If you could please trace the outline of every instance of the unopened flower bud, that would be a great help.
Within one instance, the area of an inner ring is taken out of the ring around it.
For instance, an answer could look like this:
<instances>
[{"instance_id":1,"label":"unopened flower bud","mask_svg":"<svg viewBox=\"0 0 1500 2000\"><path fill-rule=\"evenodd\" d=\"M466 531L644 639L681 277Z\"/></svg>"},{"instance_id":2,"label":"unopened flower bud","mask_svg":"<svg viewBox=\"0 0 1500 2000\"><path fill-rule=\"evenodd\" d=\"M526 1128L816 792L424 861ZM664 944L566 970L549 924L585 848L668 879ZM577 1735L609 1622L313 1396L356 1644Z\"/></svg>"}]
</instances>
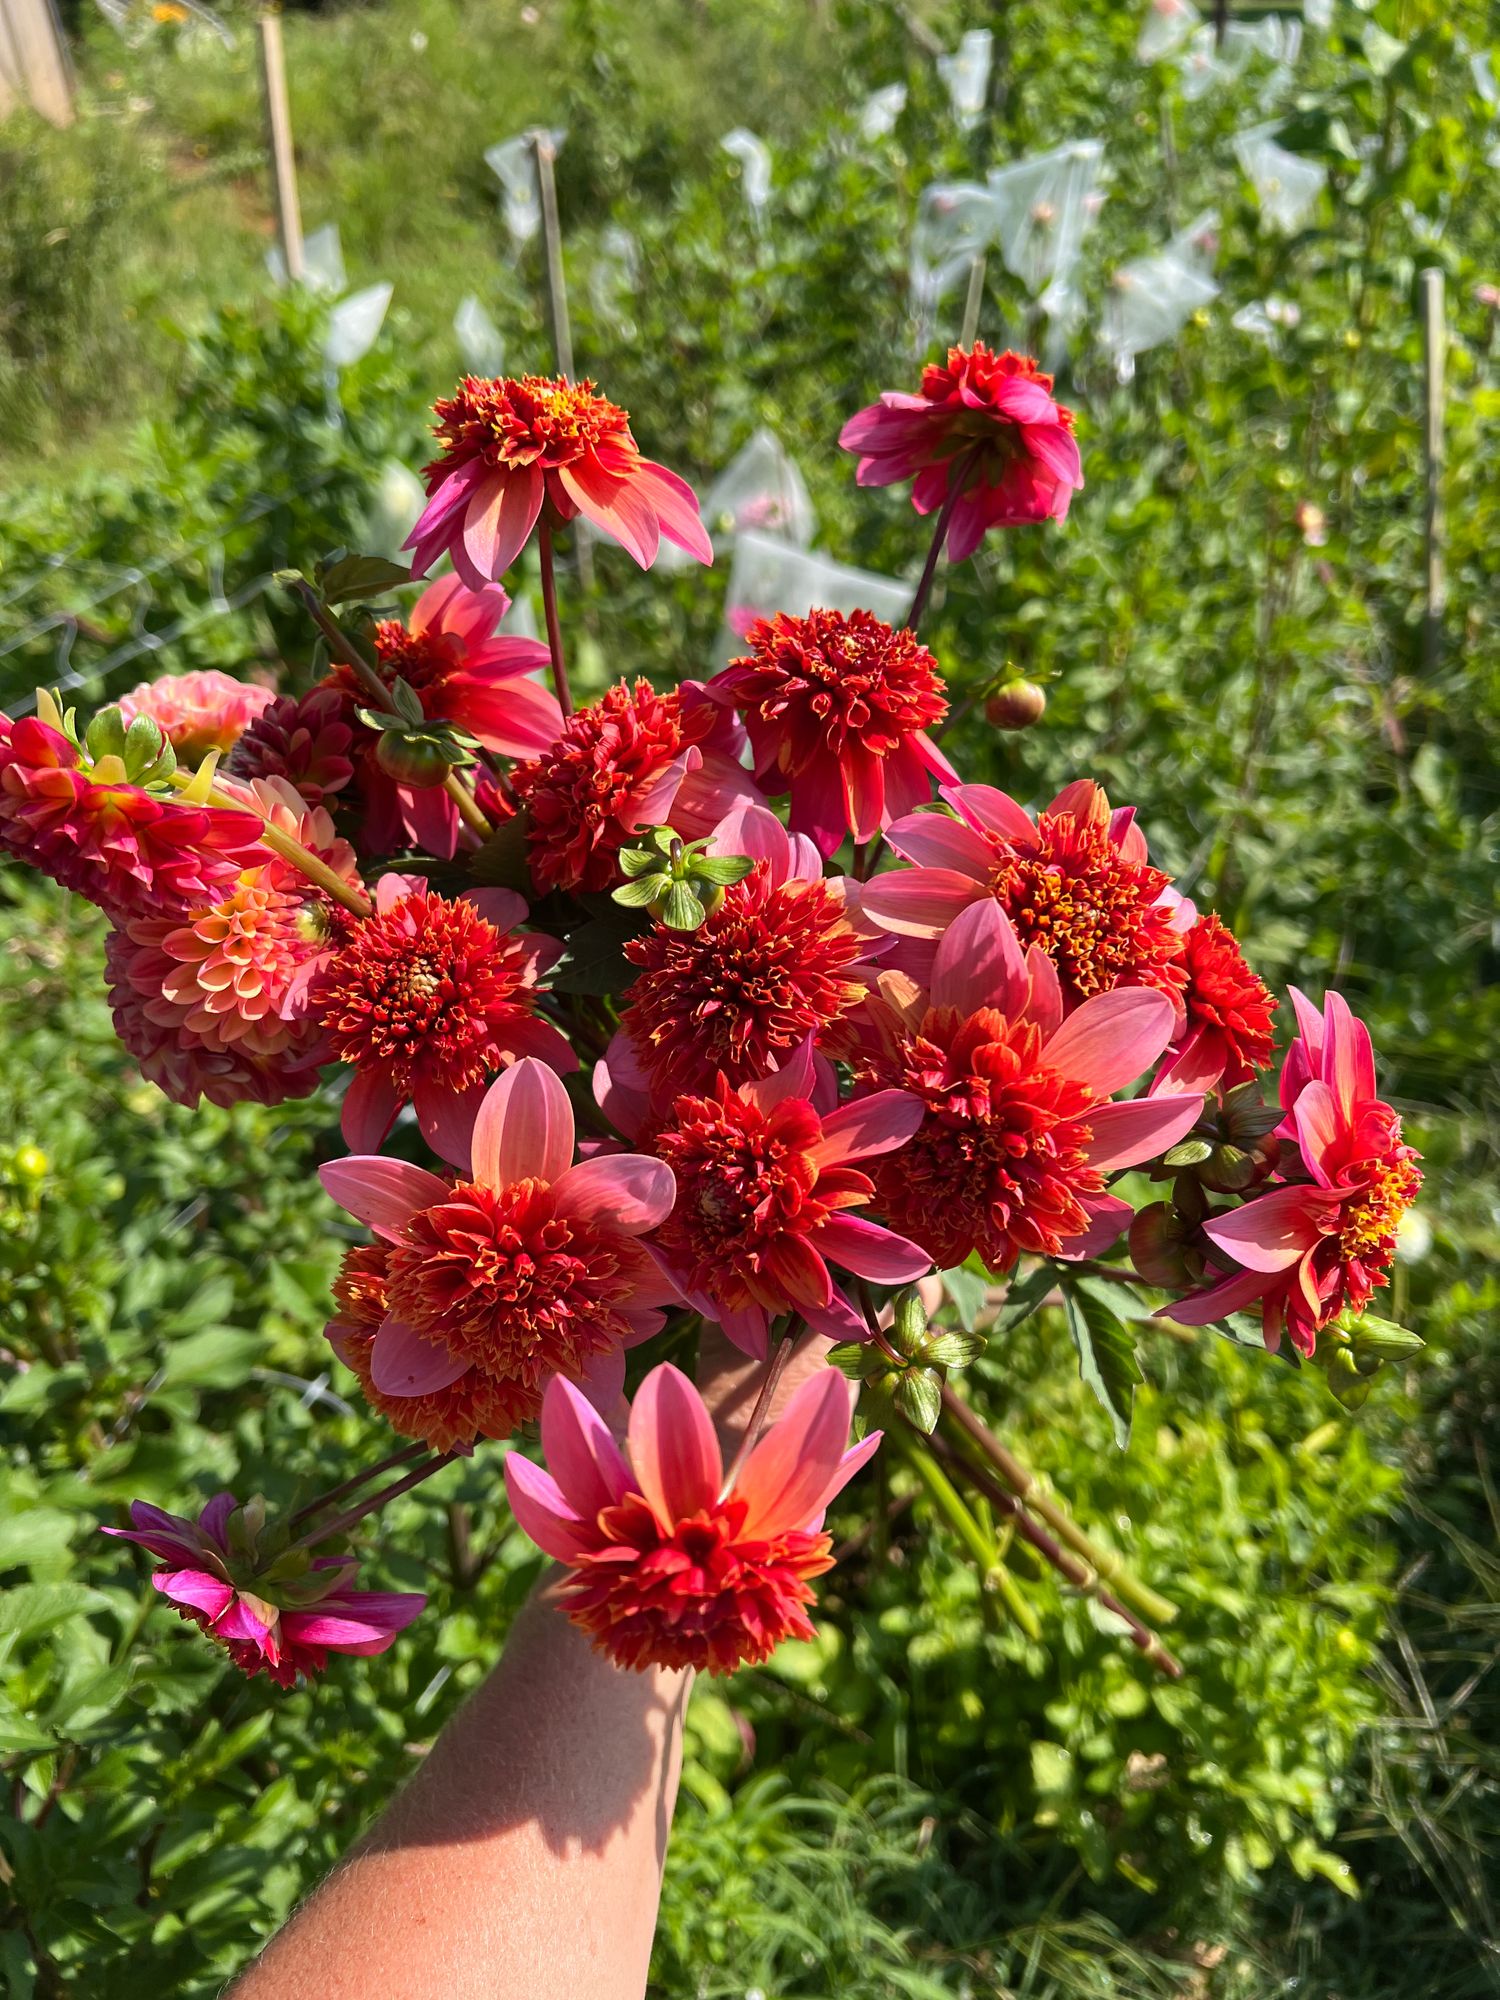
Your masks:
<instances>
[{"instance_id":1,"label":"unopened flower bud","mask_svg":"<svg viewBox=\"0 0 1500 2000\"><path fill-rule=\"evenodd\" d=\"M988 697L985 704L986 719L995 727L1012 731L1023 730L1039 722L1046 710L1047 700L1043 689L1031 680L1017 679L1008 682Z\"/></svg>"},{"instance_id":2,"label":"unopened flower bud","mask_svg":"<svg viewBox=\"0 0 1500 2000\"><path fill-rule=\"evenodd\" d=\"M437 737L413 732L387 731L382 733L376 748L376 758L382 770L397 783L420 789L442 785L453 765L444 745Z\"/></svg>"}]
</instances>

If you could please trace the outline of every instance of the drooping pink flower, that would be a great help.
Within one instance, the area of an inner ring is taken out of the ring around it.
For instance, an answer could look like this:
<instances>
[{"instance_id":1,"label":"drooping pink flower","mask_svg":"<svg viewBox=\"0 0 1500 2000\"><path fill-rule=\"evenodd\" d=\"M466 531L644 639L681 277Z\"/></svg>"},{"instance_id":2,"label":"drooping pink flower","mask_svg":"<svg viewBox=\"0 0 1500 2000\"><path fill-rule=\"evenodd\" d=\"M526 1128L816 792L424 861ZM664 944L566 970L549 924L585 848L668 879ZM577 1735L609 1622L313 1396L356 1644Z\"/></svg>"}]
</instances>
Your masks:
<instances>
[{"instance_id":1,"label":"drooping pink flower","mask_svg":"<svg viewBox=\"0 0 1500 2000\"><path fill-rule=\"evenodd\" d=\"M151 682L142 682L117 702L127 723L142 714L155 721L179 758L185 762L197 762L214 749L227 754L243 732L276 699L272 689L211 669L162 676Z\"/></svg>"},{"instance_id":2,"label":"drooping pink flower","mask_svg":"<svg viewBox=\"0 0 1500 2000\"><path fill-rule=\"evenodd\" d=\"M415 1165L377 1156L354 1156L329 1163L319 1171L327 1191L389 1246L386 1274L388 1312L369 1349L370 1378L384 1396L426 1397L464 1382L473 1397L475 1429L499 1437L536 1415L547 1378L559 1372L608 1392L623 1381L623 1349L659 1329L672 1290L640 1242L670 1211L674 1193L671 1171L659 1160L632 1154L599 1155L574 1164L574 1119L568 1097L553 1069L524 1056L490 1086L475 1118L468 1176L454 1185Z\"/></svg>"},{"instance_id":3,"label":"drooping pink flower","mask_svg":"<svg viewBox=\"0 0 1500 2000\"><path fill-rule=\"evenodd\" d=\"M868 1325L829 1270L830 1264L877 1283L904 1284L922 1277L933 1264L927 1249L854 1212L872 1202L874 1182L855 1164L904 1146L923 1119L920 1101L890 1089L838 1107L825 1103L808 1044L797 1057L771 1076L733 1089L722 1076L710 1094L679 1096L653 1143L677 1182L677 1203L653 1239L655 1253L683 1297L749 1354L767 1353L771 1321L781 1314L799 1313L809 1326L844 1342L869 1338Z\"/></svg>"},{"instance_id":4,"label":"drooping pink flower","mask_svg":"<svg viewBox=\"0 0 1500 2000\"><path fill-rule=\"evenodd\" d=\"M1189 1325L1209 1324L1237 1311L1259 1306L1267 1350L1275 1352L1284 1330L1300 1353L1313 1354L1319 1331L1345 1309L1363 1312L1375 1290L1387 1284L1398 1223L1415 1198L1422 1180L1416 1150L1403 1143L1397 1112L1378 1097L1370 1035L1337 992L1328 994L1322 1011L1291 988L1300 1034L1288 1050L1282 1072L1281 1099L1286 1115L1276 1134L1296 1146L1307 1179L1288 1180L1235 1209L1212 1216L1203 1231L1221 1276L1206 1289L1161 1310L1163 1315Z\"/></svg>"},{"instance_id":5,"label":"drooping pink flower","mask_svg":"<svg viewBox=\"0 0 1500 2000\"><path fill-rule=\"evenodd\" d=\"M251 815L185 802L171 793L129 781L124 760L112 754L93 759L59 730L33 716L12 721L0 716L0 845L119 918L179 910L210 892L225 869L251 864L257 859L261 824Z\"/></svg>"},{"instance_id":6,"label":"drooping pink flower","mask_svg":"<svg viewBox=\"0 0 1500 2000\"><path fill-rule=\"evenodd\" d=\"M1274 1048L1274 997L1247 962L1236 939L1215 913L1206 911L1183 932L1184 1026L1152 1088L1233 1089L1270 1065Z\"/></svg>"},{"instance_id":7,"label":"drooping pink flower","mask_svg":"<svg viewBox=\"0 0 1500 2000\"><path fill-rule=\"evenodd\" d=\"M301 696L281 695L254 721L236 743L227 768L233 777L248 781L260 778L286 778L311 807L327 803L347 788L354 779L355 703L345 687L327 680Z\"/></svg>"},{"instance_id":8,"label":"drooping pink flower","mask_svg":"<svg viewBox=\"0 0 1500 2000\"><path fill-rule=\"evenodd\" d=\"M680 477L641 455L625 412L597 393L589 380L573 384L565 376L488 379L466 376L453 396L436 402L438 457L424 469L429 501L408 539L415 574L425 574L445 551L463 581L476 590L501 577L520 554L543 511L555 525L582 515L597 529L626 548L643 569L652 566L662 536L703 563L712 562L712 550L691 488Z\"/></svg>"},{"instance_id":9,"label":"drooping pink flower","mask_svg":"<svg viewBox=\"0 0 1500 2000\"><path fill-rule=\"evenodd\" d=\"M821 1528L826 1505L878 1448L879 1431L848 1447L853 1387L830 1368L803 1384L727 1484L715 1430L695 1387L669 1363L649 1373L632 1403L624 1453L588 1401L561 1378L549 1385L540 1419L546 1470L511 1452L505 1462L508 1495L517 1521L542 1550L567 1566L561 1594L567 1614L611 1660L630 1669L690 1667L719 1674L766 1661L785 1638L815 1638L806 1609L814 1600L809 1581L832 1567L831 1539Z\"/></svg>"},{"instance_id":10,"label":"drooping pink flower","mask_svg":"<svg viewBox=\"0 0 1500 2000\"><path fill-rule=\"evenodd\" d=\"M744 738L736 720L692 683L661 694L640 678L632 687L623 681L568 718L553 747L511 773L515 792L528 811L528 866L538 890L600 891L618 881L618 851L637 829L670 823L685 839L703 838L735 804L760 802L756 789L737 760Z\"/></svg>"},{"instance_id":11,"label":"drooping pink flower","mask_svg":"<svg viewBox=\"0 0 1500 2000\"><path fill-rule=\"evenodd\" d=\"M939 944L926 993L903 974L886 974L867 1007L876 1039L859 1069L863 1078L909 1095L925 1112L911 1139L874 1168L876 1199L891 1222L920 1231L941 1268L953 1268L976 1250L992 1272L1008 1270L1021 1252L1069 1258L1093 1253L1115 1240L1131 1220L1131 1206L1106 1192L1106 1173L1156 1157L1183 1137L1202 1111L1201 1092L1110 1101L1158 1059L1173 1032L1173 1009L1163 994L1139 987L1097 993L1065 1017L1053 960L1036 944L1024 951L1009 920L989 898L963 909Z\"/></svg>"},{"instance_id":12,"label":"drooping pink flower","mask_svg":"<svg viewBox=\"0 0 1500 2000\"><path fill-rule=\"evenodd\" d=\"M1083 488L1080 454L1073 433L1073 413L1052 398L1052 381L1031 358L1008 352L997 355L982 342L969 349L951 347L946 363L925 368L919 395L890 392L846 422L838 442L860 458L856 480L865 487L913 482L913 505L921 515L938 510L955 489L959 495L949 521L946 552L955 563L971 554L991 528L1066 518L1073 491Z\"/></svg>"},{"instance_id":13,"label":"drooping pink flower","mask_svg":"<svg viewBox=\"0 0 1500 2000\"><path fill-rule=\"evenodd\" d=\"M1112 811L1103 789L1088 779L1066 787L1034 820L1011 798L988 785L964 784L944 789L944 798L959 816L922 812L896 822L886 835L892 849L915 866L881 873L864 887L860 904L872 921L898 936L925 941L940 939L961 912L979 899L992 898L1007 915L1024 950L1036 945L1053 961L1066 1008L1120 986L1147 985L1165 993L1180 1014L1187 981L1183 927L1192 918L1162 872L1149 865L1147 845L1130 807ZM912 969L921 977L931 958L914 951Z\"/></svg>"},{"instance_id":14,"label":"drooping pink flower","mask_svg":"<svg viewBox=\"0 0 1500 2000\"><path fill-rule=\"evenodd\" d=\"M384 1653L427 1603L422 1594L369 1592L352 1588L357 1565L352 1557L313 1558L301 1568L286 1563L282 1550L257 1553L257 1525L227 1491L208 1502L197 1524L139 1500L131 1505L131 1529L104 1528L103 1532L140 1545L168 1567L152 1572L151 1583L180 1613L224 1646L234 1664L249 1676L264 1672L281 1687L292 1687L298 1673L312 1676L325 1670L330 1652L366 1656ZM277 1581L268 1576L277 1555Z\"/></svg>"},{"instance_id":15,"label":"drooping pink flower","mask_svg":"<svg viewBox=\"0 0 1500 2000\"><path fill-rule=\"evenodd\" d=\"M338 1059L355 1067L342 1110L342 1134L352 1150L371 1151L380 1145L404 1102L413 1101L423 1135L439 1154L457 1164L468 1159L468 1142L484 1087L496 1070L524 1055L534 1055L562 1074L577 1068L577 1059L563 1033L536 1012L538 978L561 954L562 946L550 937L515 934L528 909L520 895L505 889L474 889L452 899L434 892L421 877L384 875L374 888L375 915L344 923L310 990L310 1004Z\"/></svg>"},{"instance_id":16,"label":"drooping pink flower","mask_svg":"<svg viewBox=\"0 0 1500 2000\"><path fill-rule=\"evenodd\" d=\"M957 774L926 732L946 715L948 705L936 661L910 631L893 629L868 612L815 609L802 618L783 613L753 623L745 637L750 650L704 686L707 695L739 710L749 731L758 783L769 793L790 792L792 831L806 834L827 858L849 833L860 843L930 800L932 780L956 784Z\"/></svg>"}]
</instances>

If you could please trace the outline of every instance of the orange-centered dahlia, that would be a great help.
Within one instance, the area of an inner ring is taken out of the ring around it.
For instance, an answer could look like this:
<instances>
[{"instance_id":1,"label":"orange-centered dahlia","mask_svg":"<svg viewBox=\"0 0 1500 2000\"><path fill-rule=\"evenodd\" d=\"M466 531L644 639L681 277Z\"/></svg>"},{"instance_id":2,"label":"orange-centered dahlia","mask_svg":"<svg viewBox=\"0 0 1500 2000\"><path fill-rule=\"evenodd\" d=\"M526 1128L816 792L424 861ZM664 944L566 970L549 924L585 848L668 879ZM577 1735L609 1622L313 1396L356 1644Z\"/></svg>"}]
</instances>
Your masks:
<instances>
[{"instance_id":1,"label":"orange-centered dahlia","mask_svg":"<svg viewBox=\"0 0 1500 2000\"><path fill-rule=\"evenodd\" d=\"M1270 1065L1274 1048L1273 1019L1276 1003L1267 986L1249 966L1235 938L1217 915L1209 911L1200 917L1184 934L1185 1003L1187 1026L1184 1053L1189 1042L1194 1043L1198 1065L1217 1064L1224 1086L1231 1089Z\"/></svg>"}]
</instances>

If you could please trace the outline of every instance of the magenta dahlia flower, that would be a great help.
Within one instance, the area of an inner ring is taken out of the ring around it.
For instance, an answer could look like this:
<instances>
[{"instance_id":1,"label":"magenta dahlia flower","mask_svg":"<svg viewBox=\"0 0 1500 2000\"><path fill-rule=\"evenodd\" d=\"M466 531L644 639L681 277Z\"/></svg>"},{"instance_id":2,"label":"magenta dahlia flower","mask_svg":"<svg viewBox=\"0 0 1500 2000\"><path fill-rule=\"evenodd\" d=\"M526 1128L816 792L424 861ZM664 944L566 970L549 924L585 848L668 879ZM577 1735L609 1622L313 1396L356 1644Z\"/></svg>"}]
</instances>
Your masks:
<instances>
[{"instance_id":1,"label":"magenta dahlia flower","mask_svg":"<svg viewBox=\"0 0 1500 2000\"><path fill-rule=\"evenodd\" d=\"M814 1600L809 1581L832 1567L831 1540L821 1526L827 1504L878 1448L881 1432L847 1446L854 1388L830 1368L805 1383L727 1482L712 1422L696 1389L676 1368L664 1363L645 1378L631 1408L624 1452L589 1402L561 1377L549 1384L540 1419L546 1471L511 1451L505 1462L507 1489L516 1520L539 1547L567 1567L561 1595L568 1615L612 1661L632 1669L689 1667L719 1674L766 1661L784 1639L816 1637L805 1610Z\"/></svg>"}]
</instances>

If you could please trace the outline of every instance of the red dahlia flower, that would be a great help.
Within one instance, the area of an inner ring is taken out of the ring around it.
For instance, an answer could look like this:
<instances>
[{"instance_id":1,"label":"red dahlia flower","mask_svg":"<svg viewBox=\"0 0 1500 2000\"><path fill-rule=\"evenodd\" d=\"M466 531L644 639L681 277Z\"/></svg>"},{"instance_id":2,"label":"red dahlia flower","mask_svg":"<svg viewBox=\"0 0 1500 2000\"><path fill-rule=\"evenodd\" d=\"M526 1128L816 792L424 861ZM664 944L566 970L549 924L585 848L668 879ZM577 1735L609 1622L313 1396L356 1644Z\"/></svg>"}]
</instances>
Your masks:
<instances>
[{"instance_id":1,"label":"red dahlia flower","mask_svg":"<svg viewBox=\"0 0 1500 2000\"><path fill-rule=\"evenodd\" d=\"M326 803L347 788L354 778L355 703L345 686L327 680L302 696L280 695L239 738L226 768L233 777L245 780L285 778L311 807Z\"/></svg>"},{"instance_id":2,"label":"red dahlia flower","mask_svg":"<svg viewBox=\"0 0 1500 2000\"><path fill-rule=\"evenodd\" d=\"M706 684L705 693L743 714L753 748L757 780L769 792L791 792L791 829L808 835L825 858L833 853L847 834L866 842L898 816L930 801L931 779L956 784L958 776L926 732L948 712L944 688L934 657L909 631L893 629L868 612L814 609L805 618L782 614L752 623L746 635L750 651Z\"/></svg>"},{"instance_id":3,"label":"red dahlia flower","mask_svg":"<svg viewBox=\"0 0 1500 2000\"><path fill-rule=\"evenodd\" d=\"M892 1221L920 1231L940 1268L955 1267L976 1249L991 1271L1005 1271L1022 1252L1058 1257L1089 1255L1116 1239L1132 1218L1130 1205L1106 1193L1106 1172L1156 1157L1193 1126L1203 1105L1201 1092L1111 1102L1111 1095L1138 1077L1162 1053L1173 1030L1173 1009L1162 994L1139 988L1097 994L1064 1018L1059 982L1051 959L1036 944L1024 953L1014 928L992 900L970 905L955 919L938 948L926 994L902 974L886 974L869 1006L878 1048L861 1072L878 1084L895 1087L922 1105L925 1115L910 1142L875 1168L876 1199Z\"/></svg>"},{"instance_id":4,"label":"red dahlia flower","mask_svg":"<svg viewBox=\"0 0 1500 2000\"><path fill-rule=\"evenodd\" d=\"M962 911L980 899L993 898L1008 917L1024 949L1036 944L1054 962L1066 1007L1121 986L1145 985L1163 991L1180 1013L1187 980L1182 930L1193 915L1171 889L1168 877L1148 864L1146 843L1130 807L1112 811L1101 787L1086 779L1067 786L1034 821L1018 803L990 786L965 784L945 789L944 798L961 817L925 812L899 821L887 832L890 846L915 866L883 873L865 886L860 903L873 922L898 935L919 940L939 939ZM930 960L921 950L908 954L919 977Z\"/></svg>"},{"instance_id":5,"label":"red dahlia flower","mask_svg":"<svg viewBox=\"0 0 1500 2000\"><path fill-rule=\"evenodd\" d=\"M1276 1002L1268 988L1249 966L1235 938L1217 915L1209 912L1197 918L1183 934L1186 987L1182 996L1186 1016L1181 1034L1152 1089L1233 1089L1270 1065L1274 1049L1273 1019Z\"/></svg>"},{"instance_id":6,"label":"red dahlia flower","mask_svg":"<svg viewBox=\"0 0 1500 2000\"><path fill-rule=\"evenodd\" d=\"M673 472L641 456L625 412L596 393L590 380L572 384L564 376L485 379L467 376L453 396L435 403L439 456L424 469L429 501L405 545L413 550L413 572L424 575L445 550L462 580L476 590L501 577L519 555L545 507L549 520L563 524L582 514L599 531L624 546L644 569L654 562L662 536L705 564L713 556L692 489Z\"/></svg>"},{"instance_id":7,"label":"red dahlia flower","mask_svg":"<svg viewBox=\"0 0 1500 2000\"><path fill-rule=\"evenodd\" d=\"M309 1676L323 1672L330 1652L367 1656L386 1652L397 1633L417 1617L427 1601L421 1594L364 1592L351 1588L357 1566L352 1558L313 1558L302 1567L257 1559L254 1528L233 1495L225 1491L208 1503L196 1524L140 1500L131 1504L131 1530L104 1528L103 1532L140 1545L169 1567L153 1572L151 1582L178 1612L222 1644L236 1666L251 1677L263 1671L280 1686L290 1688L299 1672Z\"/></svg>"},{"instance_id":8,"label":"red dahlia flower","mask_svg":"<svg viewBox=\"0 0 1500 2000\"><path fill-rule=\"evenodd\" d=\"M561 1594L568 1615L612 1661L632 1669L689 1667L719 1674L767 1660L785 1637L815 1638L805 1610L814 1600L809 1581L832 1567L831 1540L821 1529L825 1507L876 1450L881 1432L847 1448L853 1388L831 1369L806 1382L726 1484L715 1430L698 1393L682 1373L665 1363L647 1375L631 1407L625 1455L587 1400L561 1378L549 1385L541 1413L542 1442L550 1471L511 1451L505 1462L507 1489L516 1520L542 1550L568 1567Z\"/></svg>"},{"instance_id":9,"label":"red dahlia flower","mask_svg":"<svg viewBox=\"0 0 1500 2000\"><path fill-rule=\"evenodd\" d=\"M663 694L639 678L633 688L623 681L568 718L552 748L512 772L513 787L528 812L529 868L538 890L600 891L617 882L619 848L642 827L670 824L687 840L706 836L725 812L740 803L759 803L757 792L737 760L743 737L737 722L692 683Z\"/></svg>"},{"instance_id":10,"label":"red dahlia flower","mask_svg":"<svg viewBox=\"0 0 1500 2000\"><path fill-rule=\"evenodd\" d=\"M354 1150L371 1151L380 1145L405 1101L413 1100L421 1131L434 1150L457 1165L468 1162L469 1139L484 1087L494 1071L524 1055L534 1055L562 1074L577 1068L577 1059L562 1032L535 1013L537 980L562 952L554 939L512 934L528 912L522 897L506 889L475 889L451 900L429 889L421 878L388 874L374 888L375 915L346 924L314 983L310 1000L338 1058L356 1069L341 1112L344 1141Z\"/></svg>"},{"instance_id":11,"label":"red dahlia flower","mask_svg":"<svg viewBox=\"0 0 1500 2000\"><path fill-rule=\"evenodd\" d=\"M176 911L210 894L222 873L261 859L259 821L249 815L185 802L168 792L131 781L121 756L91 757L59 730L32 716L13 721L0 715L0 846L101 906L114 918Z\"/></svg>"},{"instance_id":12,"label":"red dahlia flower","mask_svg":"<svg viewBox=\"0 0 1500 2000\"><path fill-rule=\"evenodd\" d=\"M154 720L177 755L184 762L197 762L214 749L227 754L244 731L275 699L273 689L242 681L215 669L166 676L140 684L117 703L127 723L144 714Z\"/></svg>"},{"instance_id":13,"label":"red dahlia flower","mask_svg":"<svg viewBox=\"0 0 1500 2000\"><path fill-rule=\"evenodd\" d=\"M795 1060L765 1079L733 1089L722 1076L711 1094L678 1096L654 1144L677 1180L677 1204L656 1235L654 1251L684 1299L750 1354L766 1355L771 1320L781 1314L799 1313L811 1328L843 1341L869 1338L867 1323L829 1273L829 1262L877 1283L911 1283L929 1270L932 1257L919 1245L851 1212L871 1202L875 1183L853 1163L903 1147L922 1120L920 1102L892 1089L822 1112L812 1101L817 1089L809 1046Z\"/></svg>"},{"instance_id":14,"label":"red dahlia flower","mask_svg":"<svg viewBox=\"0 0 1500 2000\"><path fill-rule=\"evenodd\" d=\"M370 1378L383 1396L426 1398L465 1382L478 1427L497 1437L536 1415L547 1378L558 1372L586 1380L602 1395L616 1394L623 1379L623 1349L659 1329L671 1290L638 1239L661 1222L673 1203L672 1175L661 1161L633 1154L600 1155L574 1165L574 1119L566 1092L551 1069L527 1056L506 1071L485 1095L474 1123L470 1177L454 1186L415 1165L375 1155L329 1162L319 1171L327 1191L390 1246L386 1270L388 1312L369 1349Z\"/></svg>"},{"instance_id":15,"label":"red dahlia flower","mask_svg":"<svg viewBox=\"0 0 1500 2000\"><path fill-rule=\"evenodd\" d=\"M1207 1324L1258 1303L1267 1351L1276 1352L1284 1328L1301 1354L1313 1354L1319 1331L1347 1308L1363 1312L1375 1290L1386 1285L1400 1219L1414 1201L1422 1179L1415 1150L1402 1142L1400 1118L1377 1094L1369 1032L1337 993L1328 994L1322 1013L1292 988L1301 1036L1291 1044L1282 1070L1281 1098L1288 1115L1276 1131L1297 1146L1309 1180L1288 1183L1213 1218L1203 1226L1217 1265L1229 1268L1209 1288L1162 1310L1163 1315L1188 1325Z\"/></svg>"},{"instance_id":16,"label":"red dahlia flower","mask_svg":"<svg viewBox=\"0 0 1500 2000\"><path fill-rule=\"evenodd\" d=\"M913 504L920 514L932 513L957 492L947 534L948 557L956 563L971 554L991 528L1066 518L1073 490L1083 488L1080 453L1073 435L1073 413L1052 399L1052 381L1031 358L1008 352L997 355L981 342L968 349L950 348L947 362L925 368L919 395L890 392L846 422L838 442L860 456L856 480L864 487L913 482Z\"/></svg>"}]
</instances>

